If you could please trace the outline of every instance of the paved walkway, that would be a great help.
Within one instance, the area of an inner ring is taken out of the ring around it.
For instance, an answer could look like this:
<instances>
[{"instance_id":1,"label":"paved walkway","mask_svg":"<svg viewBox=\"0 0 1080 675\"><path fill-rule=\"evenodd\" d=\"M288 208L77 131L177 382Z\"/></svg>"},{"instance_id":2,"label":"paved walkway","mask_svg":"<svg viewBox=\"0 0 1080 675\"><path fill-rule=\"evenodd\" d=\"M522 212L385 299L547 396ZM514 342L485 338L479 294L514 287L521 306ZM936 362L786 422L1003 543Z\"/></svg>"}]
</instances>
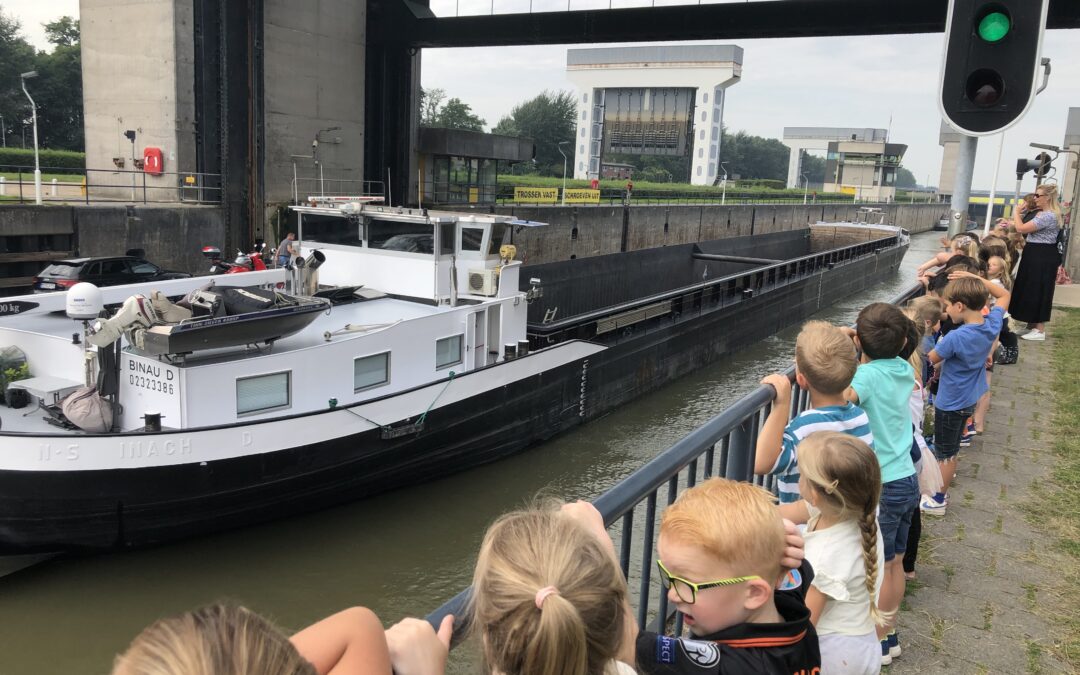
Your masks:
<instances>
[{"instance_id":1,"label":"paved walkway","mask_svg":"<svg viewBox=\"0 0 1080 675\"><path fill-rule=\"evenodd\" d=\"M1049 363L1053 341L1052 322L1048 340L1042 343L1021 341L1020 363L995 368L992 385L993 397L985 433L961 453L959 471L950 495L949 511L944 518L924 518L916 581L908 584L908 593L900 612L900 632L903 655L884 671L892 675L914 673L1066 673L1070 668L1049 651L1051 627L1045 615L1059 601L1055 589L1061 582L1065 562L1030 525L1021 509L1034 484L1049 474L1054 457L1043 449L1051 409L1047 404ZM1080 285L1061 295L1062 306L1080 298Z\"/></svg>"}]
</instances>

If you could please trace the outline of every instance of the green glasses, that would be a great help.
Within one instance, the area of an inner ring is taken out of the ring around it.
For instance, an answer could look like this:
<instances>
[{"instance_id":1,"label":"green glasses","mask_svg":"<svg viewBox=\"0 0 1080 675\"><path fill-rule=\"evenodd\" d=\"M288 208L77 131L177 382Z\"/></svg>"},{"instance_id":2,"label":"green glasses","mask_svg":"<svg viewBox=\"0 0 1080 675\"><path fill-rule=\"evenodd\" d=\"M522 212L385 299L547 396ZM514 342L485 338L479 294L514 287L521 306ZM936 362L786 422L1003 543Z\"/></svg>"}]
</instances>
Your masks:
<instances>
[{"instance_id":1,"label":"green glasses","mask_svg":"<svg viewBox=\"0 0 1080 675\"><path fill-rule=\"evenodd\" d=\"M716 587L729 586L762 578L756 575L736 577L703 583L697 583L672 575L658 558L657 565L660 574L661 582L665 589L669 589L674 586L677 596L684 602L688 604L695 604L697 592Z\"/></svg>"}]
</instances>

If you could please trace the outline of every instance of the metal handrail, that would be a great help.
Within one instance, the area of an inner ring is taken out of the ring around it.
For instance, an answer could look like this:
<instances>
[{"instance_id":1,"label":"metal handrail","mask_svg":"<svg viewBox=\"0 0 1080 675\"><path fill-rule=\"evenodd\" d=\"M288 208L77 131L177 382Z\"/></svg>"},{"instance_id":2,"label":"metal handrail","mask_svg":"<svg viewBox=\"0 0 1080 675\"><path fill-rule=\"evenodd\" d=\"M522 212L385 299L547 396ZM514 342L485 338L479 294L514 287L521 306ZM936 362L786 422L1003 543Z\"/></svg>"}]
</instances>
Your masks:
<instances>
[{"instance_id":1,"label":"metal handrail","mask_svg":"<svg viewBox=\"0 0 1080 675\"><path fill-rule=\"evenodd\" d=\"M654 588L650 581L655 539L655 523L662 510L657 508L661 490L665 490L666 505L673 503L679 492L681 474L686 474L682 484L690 488L700 480L715 476L758 483L772 489L773 479L752 474L757 436L775 398L775 391L771 386L760 385L664 451L594 500L593 504L602 514L606 527L621 525L618 541L620 566L631 589L638 625L645 626L649 617L650 601ZM463 615L472 589L468 587L425 617L436 628L447 614L455 614L455 636L462 635L468 617ZM809 393L797 386L793 364L783 374L794 383L790 414L795 415L809 407ZM657 619L649 628L661 630L669 615L666 592L658 596ZM889 302L899 305L923 293L922 284L914 284ZM638 541L633 527L635 511L643 505L644 511L644 532ZM631 553L635 543L640 550L640 566L636 571L631 568ZM681 616L675 624L676 635L681 631ZM639 584L635 595L632 582L636 575Z\"/></svg>"},{"instance_id":2,"label":"metal handrail","mask_svg":"<svg viewBox=\"0 0 1080 675\"><path fill-rule=\"evenodd\" d=\"M42 183L42 196L44 201L69 203L73 202L144 203L180 203L215 204L221 201L221 175L195 172L162 172L156 175L137 169L133 170L116 168L100 169L79 169L67 167L41 167L42 173L80 177L83 181L59 181ZM17 174L18 195L2 195L13 198L17 196L19 204L35 200L33 184L33 167L20 165L0 165L0 172ZM69 190L79 188L79 195L65 195L55 194L55 190L62 187ZM116 179L105 182L91 181L92 175L105 174ZM99 190L107 190L116 194L102 194ZM11 183L7 183L5 187L14 187ZM92 194L97 189L99 194Z\"/></svg>"}]
</instances>

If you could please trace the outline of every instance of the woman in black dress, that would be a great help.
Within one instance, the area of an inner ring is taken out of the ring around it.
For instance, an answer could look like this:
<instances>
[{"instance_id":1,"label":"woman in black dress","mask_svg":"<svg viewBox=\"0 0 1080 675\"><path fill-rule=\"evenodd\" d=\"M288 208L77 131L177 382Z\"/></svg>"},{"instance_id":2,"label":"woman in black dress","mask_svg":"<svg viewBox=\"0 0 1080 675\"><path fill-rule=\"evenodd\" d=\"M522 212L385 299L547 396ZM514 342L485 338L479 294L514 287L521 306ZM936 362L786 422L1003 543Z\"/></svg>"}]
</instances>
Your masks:
<instances>
[{"instance_id":1,"label":"woman in black dress","mask_svg":"<svg viewBox=\"0 0 1080 675\"><path fill-rule=\"evenodd\" d=\"M1026 236L1026 242L1013 289L1009 312L1017 321L1026 322L1031 330L1021 339L1036 341L1045 340L1045 325L1051 314L1057 271L1061 261L1057 240L1061 219L1061 211L1058 202L1057 186L1052 184L1042 184L1035 190L1037 215L1026 223L1021 209L1015 209L1011 229Z\"/></svg>"}]
</instances>

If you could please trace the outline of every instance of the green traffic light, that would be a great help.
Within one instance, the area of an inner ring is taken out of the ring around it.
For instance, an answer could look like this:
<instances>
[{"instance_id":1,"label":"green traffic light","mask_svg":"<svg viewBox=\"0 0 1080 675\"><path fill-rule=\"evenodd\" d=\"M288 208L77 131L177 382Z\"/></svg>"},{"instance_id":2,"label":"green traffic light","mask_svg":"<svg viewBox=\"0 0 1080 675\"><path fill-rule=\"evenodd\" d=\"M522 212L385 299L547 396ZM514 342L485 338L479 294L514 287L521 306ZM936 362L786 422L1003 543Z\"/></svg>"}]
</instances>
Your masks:
<instances>
[{"instance_id":1,"label":"green traffic light","mask_svg":"<svg viewBox=\"0 0 1080 675\"><path fill-rule=\"evenodd\" d=\"M1008 15L1000 11L991 11L984 16L978 23L977 31L980 38L987 42L997 42L1007 35L1011 27L1011 22Z\"/></svg>"}]
</instances>

